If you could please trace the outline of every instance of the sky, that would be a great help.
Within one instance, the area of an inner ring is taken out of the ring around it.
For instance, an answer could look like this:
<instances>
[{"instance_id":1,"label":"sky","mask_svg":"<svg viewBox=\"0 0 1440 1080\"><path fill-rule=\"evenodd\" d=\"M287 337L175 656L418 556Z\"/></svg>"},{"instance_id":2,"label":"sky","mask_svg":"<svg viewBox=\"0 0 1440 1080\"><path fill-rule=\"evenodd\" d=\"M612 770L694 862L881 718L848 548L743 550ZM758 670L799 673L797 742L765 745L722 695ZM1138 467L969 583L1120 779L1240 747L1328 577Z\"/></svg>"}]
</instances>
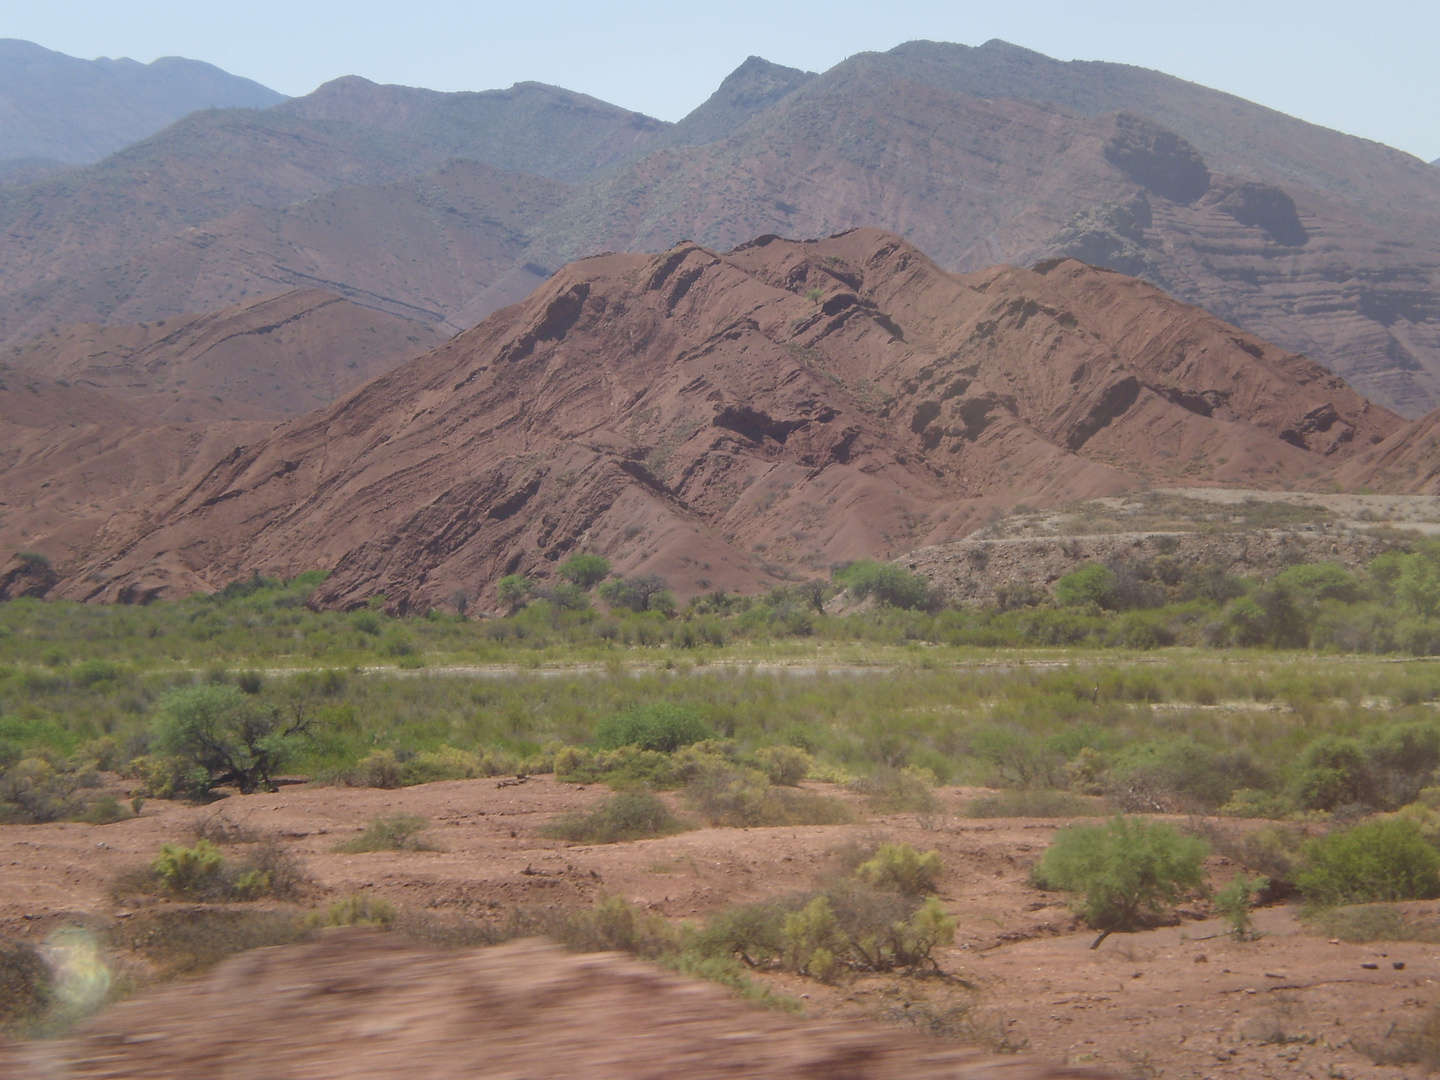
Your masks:
<instances>
[{"instance_id":1,"label":"sky","mask_svg":"<svg viewBox=\"0 0 1440 1080\"><path fill-rule=\"evenodd\" d=\"M1440 4L1432 0L1247 0L1146 0L890 0L886 2L713 0L710 4L557 0L542 3L436 0L249 0L244 4L221 0L0 0L0 34L80 57L127 56L146 63L165 54L201 59L295 96L343 74L446 91L492 89L528 79L555 84L666 120L677 120L703 101L749 54L819 72L860 51L884 50L917 37L976 45L997 37L1060 59L1104 60L1153 68L1433 160L1440 157L1440 63Z\"/></svg>"}]
</instances>

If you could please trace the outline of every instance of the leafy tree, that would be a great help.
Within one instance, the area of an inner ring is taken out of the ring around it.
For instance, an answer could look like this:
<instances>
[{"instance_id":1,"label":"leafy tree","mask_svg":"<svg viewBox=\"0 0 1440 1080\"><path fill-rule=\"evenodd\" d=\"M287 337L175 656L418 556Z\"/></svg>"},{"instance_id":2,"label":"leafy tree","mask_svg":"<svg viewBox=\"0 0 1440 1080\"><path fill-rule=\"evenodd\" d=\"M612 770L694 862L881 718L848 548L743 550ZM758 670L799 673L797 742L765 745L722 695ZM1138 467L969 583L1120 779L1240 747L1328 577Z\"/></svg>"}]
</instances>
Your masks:
<instances>
[{"instance_id":1,"label":"leafy tree","mask_svg":"<svg viewBox=\"0 0 1440 1080\"><path fill-rule=\"evenodd\" d=\"M879 604L906 609L918 609L924 607L930 596L929 583L925 578L896 565L863 558L834 573L834 580L857 598L873 597Z\"/></svg>"},{"instance_id":2,"label":"leafy tree","mask_svg":"<svg viewBox=\"0 0 1440 1080\"><path fill-rule=\"evenodd\" d=\"M507 606L513 614L523 607L526 599L534 587L533 582L521 575L512 574L501 578L497 584L497 598L499 602Z\"/></svg>"},{"instance_id":3,"label":"leafy tree","mask_svg":"<svg viewBox=\"0 0 1440 1080\"><path fill-rule=\"evenodd\" d=\"M715 737L715 733L693 708L662 702L643 705L602 720L596 728L595 744L602 749L614 749L625 746L635 746L641 749L669 753L691 744Z\"/></svg>"},{"instance_id":4,"label":"leafy tree","mask_svg":"<svg viewBox=\"0 0 1440 1080\"><path fill-rule=\"evenodd\" d=\"M675 602L668 589L668 584L663 577L652 575L639 575L629 578L617 578L604 583L599 590L599 595L612 607L624 608L635 612L652 611L670 612L674 610Z\"/></svg>"},{"instance_id":5,"label":"leafy tree","mask_svg":"<svg viewBox=\"0 0 1440 1080\"><path fill-rule=\"evenodd\" d=\"M1358 579L1341 565L1333 562L1303 563L1290 566L1276 576L1275 582L1311 600L1335 599L1348 603L1359 601L1362 592Z\"/></svg>"},{"instance_id":6,"label":"leafy tree","mask_svg":"<svg viewBox=\"0 0 1440 1080\"><path fill-rule=\"evenodd\" d=\"M560 565L558 572L562 578L583 589L589 589L600 583L609 575L611 567L610 562L602 556L594 553L577 553Z\"/></svg>"},{"instance_id":7,"label":"leafy tree","mask_svg":"<svg viewBox=\"0 0 1440 1080\"><path fill-rule=\"evenodd\" d=\"M1429 541L1413 554L1404 557L1394 584L1394 592L1398 606L1407 613L1424 618L1433 618L1440 614L1440 542Z\"/></svg>"},{"instance_id":8,"label":"leafy tree","mask_svg":"<svg viewBox=\"0 0 1440 1080\"><path fill-rule=\"evenodd\" d=\"M276 706L259 702L231 685L206 684L174 692L163 699L154 728L155 747L160 753L177 759L186 770L186 785L192 794L203 795L219 783L235 782L243 795L262 789L273 790L272 777L292 755L311 728L309 711L297 703L284 718Z\"/></svg>"},{"instance_id":9,"label":"leafy tree","mask_svg":"<svg viewBox=\"0 0 1440 1080\"><path fill-rule=\"evenodd\" d=\"M1105 825L1071 826L1059 831L1037 867L1034 877L1043 887L1081 894L1076 908L1091 926L1101 931L1092 948L1114 931L1133 931L1185 895L1200 888L1208 847L1202 839L1183 836L1168 824L1117 816Z\"/></svg>"},{"instance_id":10,"label":"leafy tree","mask_svg":"<svg viewBox=\"0 0 1440 1080\"><path fill-rule=\"evenodd\" d=\"M1116 606L1117 581L1113 571L1101 564L1092 564L1074 570L1055 581L1054 590L1057 602L1066 607L1082 607L1094 604L1108 611Z\"/></svg>"}]
</instances>

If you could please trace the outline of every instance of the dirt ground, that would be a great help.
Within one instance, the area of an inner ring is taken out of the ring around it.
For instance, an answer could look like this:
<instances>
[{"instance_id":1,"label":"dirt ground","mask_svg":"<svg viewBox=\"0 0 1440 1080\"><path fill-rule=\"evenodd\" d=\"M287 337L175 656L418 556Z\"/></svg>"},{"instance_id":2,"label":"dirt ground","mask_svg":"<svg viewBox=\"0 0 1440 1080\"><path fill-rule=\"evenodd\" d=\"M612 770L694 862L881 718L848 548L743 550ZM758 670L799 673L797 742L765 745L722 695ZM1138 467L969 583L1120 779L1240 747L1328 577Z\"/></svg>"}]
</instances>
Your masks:
<instances>
[{"instance_id":1,"label":"dirt ground","mask_svg":"<svg viewBox=\"0 0 1440 1080\"><path fill-rule=\"evenodd\" d=\"M313 905L364 891L384 896L403 909L487 916L521 905L587 906L603 894L617 894L675 919L702 917L725 906L806 889L839 870L845 846L889 838L940 851L946 867L939 894L959 923L956 944L941 957L941 967L958 980L871 975L834 986L788 976L758 975L803 1001L807 1016L832 1022L881 1020L924 1031L943 1027L954 1006L968 1004L962 1034L992 1049L1023 1049L1040 1062L1099 1067L1132 1077L1389 1077L1409 1075L1404 1069L1376 1066L1357 1049L1415 1021L1440 1000L1440 947L1420 943L1338 944L1306 932L1292 907L1258 911L1259 941L1233 942L1200 904L1176 927L1110 938L1092 952L1093 933L1076 924L1060 897L1028 886L1027 874L1061 822L1017 819L977 820L957 815L974 790L944 789L944 813L874 817L846 826L698 830L660 839L601 846L571 845L536 835L552 816L607 796L605 787L560 784L547 776L509 787L492 780L446 782L392 791L286 786L278 793L230 797L205 808L150 800L137 818L102 827L74 823L0 827L0 934L42 942L68 923L100 925L145 914L112 899L112 884L122 872L148 863L164 840L191 843L197 821L218 813L251 830L275 835L300 858L315 883ZM424 815L435 850L342 855L332 850L377 817L401 812ZM1222 878L1228 868L1217 858L1212 869Z\"/></svg>"}]
</instances>

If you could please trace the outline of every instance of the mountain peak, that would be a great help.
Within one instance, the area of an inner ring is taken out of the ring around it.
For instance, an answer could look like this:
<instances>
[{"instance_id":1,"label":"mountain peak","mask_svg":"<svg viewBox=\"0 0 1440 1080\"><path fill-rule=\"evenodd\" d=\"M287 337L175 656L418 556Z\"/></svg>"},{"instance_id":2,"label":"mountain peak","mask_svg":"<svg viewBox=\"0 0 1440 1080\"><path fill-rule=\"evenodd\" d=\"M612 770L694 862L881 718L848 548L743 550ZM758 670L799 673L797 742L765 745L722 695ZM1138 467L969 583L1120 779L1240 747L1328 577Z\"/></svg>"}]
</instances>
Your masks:
<instances>
[{"instance_id":1,"label":"mountain peak","mask_svg":"<svg viewBox=\"0 0 1440 1080\"><path fill-rule=\"evenodd\" d=\"M815 73L776 64L753 54L723 80L716 92L672 128L669 140L677 145L693 145L714 141L725 137L752 117L768 109L815 77Z\"/></svg>"},{"instance_id":2,"label":"mountain peak","mask_svg":"<svg viewBox=\"0 0 1440 1080\"><path fill-rule=\"evenodd\" d=\"M146 65L127 58L83 60L20 39L0 39L0 110L6 118L0 129L0 159L44 158L68 164L87 164L151 135L193 111L210 108L265 108L286 100L283 96L253 81L230 74L208 63L177 57L164 57Z\"/></svg>"}]
</instances>

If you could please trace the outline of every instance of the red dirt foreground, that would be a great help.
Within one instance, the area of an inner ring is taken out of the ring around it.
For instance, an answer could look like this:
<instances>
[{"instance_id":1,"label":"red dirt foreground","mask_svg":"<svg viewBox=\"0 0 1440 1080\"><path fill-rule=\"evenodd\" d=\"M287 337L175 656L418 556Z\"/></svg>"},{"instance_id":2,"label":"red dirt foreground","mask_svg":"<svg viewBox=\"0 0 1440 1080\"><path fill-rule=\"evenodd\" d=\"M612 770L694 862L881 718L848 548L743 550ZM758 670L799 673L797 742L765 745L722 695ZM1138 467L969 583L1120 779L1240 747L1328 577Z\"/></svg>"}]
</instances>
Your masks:
<instances>
[{"instance_id":1,"label":"red dirt foreground","mask_svg":"<svg viewBox=\"0 0 1440 1080\"><path fill-rule=\"evenodd\" d=\"M317 1080L344 1077L348 1080L457 1080L481 1077L586 1077L590 1080L730 1077L856 1080L952 1078L956 1080L1077 1080L1112 1075L1088 1068L1052 1068L1020 1058L994 1058L866 1024L804 1023L749 1009L713 986L690 982L613 954L574 957L534 940L463 952L426 951L395 944L374 931L334 931L315 944L262 950L231 959L200 982L172 985L116 1006L71 1039L0 1050L0 1074L42 1080Z\"/></svg>"}]
</instances>

